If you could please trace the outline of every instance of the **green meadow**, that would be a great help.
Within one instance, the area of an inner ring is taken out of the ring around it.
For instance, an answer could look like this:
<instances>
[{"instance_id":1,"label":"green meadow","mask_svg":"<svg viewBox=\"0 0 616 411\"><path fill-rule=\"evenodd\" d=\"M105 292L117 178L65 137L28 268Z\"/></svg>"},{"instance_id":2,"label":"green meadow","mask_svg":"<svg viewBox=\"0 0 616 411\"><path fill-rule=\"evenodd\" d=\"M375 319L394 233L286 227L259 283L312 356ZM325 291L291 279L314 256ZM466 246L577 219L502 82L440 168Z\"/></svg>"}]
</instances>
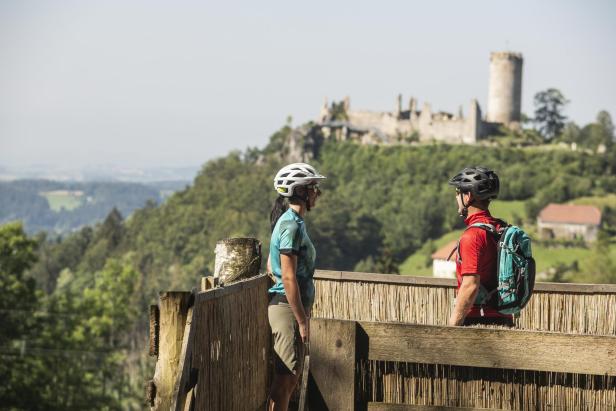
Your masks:
<instances>
[{"instance_id":1,"label":"green meadow","mask_svg":"<svg viewBox=\"0 0 616 411\"><path fill-rule=\"evenodd\" d=\"M77 192L64 190L59 190L57 191L44 192L40 194L47 199L50 209L56 212L58 212L64 209L68 211L74 210L79 207L83 204L83 194L77 194L81 192Z\"/></svg>"}]
</instances>

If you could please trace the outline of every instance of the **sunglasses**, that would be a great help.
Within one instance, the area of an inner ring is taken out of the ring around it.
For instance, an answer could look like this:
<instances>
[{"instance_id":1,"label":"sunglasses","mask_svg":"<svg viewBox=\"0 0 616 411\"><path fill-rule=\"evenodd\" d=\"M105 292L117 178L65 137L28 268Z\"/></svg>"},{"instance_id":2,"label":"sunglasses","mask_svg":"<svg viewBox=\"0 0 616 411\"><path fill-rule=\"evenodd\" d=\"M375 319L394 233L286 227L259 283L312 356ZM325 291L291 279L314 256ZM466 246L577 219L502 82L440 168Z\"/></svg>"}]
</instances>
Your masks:
<instances>
[{"instance_id":1,"label":"sunglasses","mask_svg":"<svg viewBox=\"0 0 616 411\"><path fill-rule=\"evenodd\" d=\"M306 188L308 190L312 190L317 196L321 195L321 191L318 184L307 185Z\"/></svg>"}]
</instances>

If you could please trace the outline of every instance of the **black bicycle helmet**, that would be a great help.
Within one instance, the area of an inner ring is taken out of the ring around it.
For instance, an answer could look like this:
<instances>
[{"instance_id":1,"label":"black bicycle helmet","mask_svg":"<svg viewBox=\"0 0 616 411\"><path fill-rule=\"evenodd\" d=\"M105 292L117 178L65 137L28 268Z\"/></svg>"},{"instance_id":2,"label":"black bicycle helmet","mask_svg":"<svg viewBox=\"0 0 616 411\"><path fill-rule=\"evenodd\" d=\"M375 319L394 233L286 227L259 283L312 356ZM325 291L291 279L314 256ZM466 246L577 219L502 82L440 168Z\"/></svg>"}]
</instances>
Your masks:
<instances>
[{"instance_id":1,"label":"black bicycle helmet","mask_svg":"<svg viewBox=\"0 0 616 411\"><path fill-rule=\"evenodd\" d=\"M454 186L463 192L468 192L472 193L474 198L481 200L495 199L498 195L499 191L499 179L496 173L488 168L476 166L477 167L469 167L465 168L452 178L449 181L449 185Z\"/></svg>"}]
</instances>

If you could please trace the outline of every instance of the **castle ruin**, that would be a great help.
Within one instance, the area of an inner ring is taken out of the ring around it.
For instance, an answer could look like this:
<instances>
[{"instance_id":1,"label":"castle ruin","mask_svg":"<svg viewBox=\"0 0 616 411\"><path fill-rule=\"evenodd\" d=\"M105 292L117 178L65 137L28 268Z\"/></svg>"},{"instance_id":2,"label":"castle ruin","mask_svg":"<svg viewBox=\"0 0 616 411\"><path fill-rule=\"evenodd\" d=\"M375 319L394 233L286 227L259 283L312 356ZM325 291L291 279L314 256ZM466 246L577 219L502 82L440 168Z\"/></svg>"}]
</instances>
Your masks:
<instances>
[{"instance_id":1,"label":"castle ruin","mask_svg":"<svg viewBox=\"0 0 616 411\"><path fill-rule=\"evenodd\" d=\"M434 113L429 103L425 103L419 111L416 98L410 98L407 107L403 108L402 95L397 96L394 112L357 111L351 110L349 97L345 98L342 113L337 113L325 102L322 108L317 123L326 137L342 140L352 139L367 144L394 143L408 141L433 141L457 144L473 144L490 134L494 129L501 125L511 128L518 128L521 116L521 95L523 59L521 53L501 52L492 52L490 58L490 75L487 117L483 118L481 109L476 99L471 100L466 116L461 108L457 114L440 111Z\"/></svg>"}]
</instances>

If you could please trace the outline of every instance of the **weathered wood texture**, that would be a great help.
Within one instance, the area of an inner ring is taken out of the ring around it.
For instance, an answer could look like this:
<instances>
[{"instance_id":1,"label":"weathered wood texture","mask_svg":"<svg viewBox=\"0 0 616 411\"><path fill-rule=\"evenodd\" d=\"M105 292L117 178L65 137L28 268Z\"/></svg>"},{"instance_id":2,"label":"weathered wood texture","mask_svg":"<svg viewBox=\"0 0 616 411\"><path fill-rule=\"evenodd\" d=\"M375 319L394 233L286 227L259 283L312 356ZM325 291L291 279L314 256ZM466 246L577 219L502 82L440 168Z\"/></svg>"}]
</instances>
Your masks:
<instances>
[{"instance_id":1,"label":"weathered wood texture","mask_svg":"<svg viewBox=\"0 0 616 411\"><path fill-rule=\"evenodd\" d=\"M216 255L215 260L214 277L220 281L220 284L228 284L243 279L252 277L258 274L261 262L261 244L257 239L251 238L232 238L223 240L217 242L215 250Z\"/></svg>"},{"instance_id":2,"label":"weathered wood texture","mask_svg":"<svg viewBox=\"0 0 616 411\"><path fill-rule=\"evenodd\" d=\"M201 282L201 292L207 291L212 289L218 286L218 278L210 276L206 277L202 277Z\"/></svg>"},{"instance_id":3,"label":"weathered wood texture","mask_svg":"<svg viewBox=\"0 0 616 411\"><path fill-rule=\"evenodd\" d=\"M267 315L269 277L262 275L227 286L200 293L196 297L193 311L194 345L192 361L193 367L198 369L195 403L195 410L255 410L265 404L268 391L268 365L270 353L270 332Z\"/></svg>"},{"instance_id":4,"label":"weathered wood texture","mask_svg":"<svg viewBox=\"0 0 616 411\"><path fill-rule=\"evenodd\" d=\"M399 404L385 403L369 402L368 405L368 411L446 411L450 410L461 411L484 411L490 409L484 408L451 407L437 406L419 405Z\"/></svg>"},{"instance_id":5,"label":"weathered wood texture","mask_svg":"<svg viewBox=\"0 0 616 411\"><path fill-rule=\"evenodd\" d=\"M581 409L599 410L616 408L616 336L589 336L527 331L360 322L354 334L367 336L368 356L356 355L358 361L346 371L349 376L352 369L357 372L355 399L359 397L373 401L439 407L455 407L526 410ZM330 374L344 375L346 373L327 369L345 364L337 361L337 354L327 349L345 327L351 329L354 322L314 318L313 323L328 334L326 338L312 338L311 349L327 352L324 358L314 360L312 373L315 380L327 388L318 390L324 399L337 398L336 391L345 399L351 389L350 382L339 382L314 374L314 367L318 367ZM404 360L404 363L383 360Z\"/></svg>"},{"instance_id":6,"label":"weathered wood texture","mask_svg":"<svg viewBox=\"0 0 616 411\"><path fill-rule=\"evenodd\" d=\"M393 274L368 273L325 270L316 270L314 279L353 281L370 282L394 284L420 285L437 286L456 287L456 279L451 279L420 276L412 276ZM616 293L616 284L593 284L536 282L535 291L547 292L570 293L584 293L588 294L603 293Z\"/></svg>"},{"instance_id":7,"label":"weathered wood texture","mask_svg":"<svg viewBox=\"0 0 616 411\"><path fill-rule=\"evenodd\" d=\"M369 361L364 365L365 371L361 376L370 401L400 404L427 405L434 407L466 407L474 409L541 410L616 410L616 377L561 373L499 369L427 364Z\"/></svg>"},{"instance_id":8,"label":"weathered wood texture","mask_svg":"<svg viewBox=\"0 0 616 411\"><path fill-rule=\"evenodd\" d=\"M156 394L154 401L153 409L158 410L169 410L171 406L174 385L178 375L178 365L181 353L183 337L188 310L191 300L191 292L162 292L159 297L159 333L158 356L153 380Z\"/></svg>"},{"instance_id":9,"label":"weathered wood texture","mask_svg":"<svg viewBox=\"0 0 616 411\"><path fill-rule=\"evenodd\" d=\"M178 367L178 377L175 382L174 386L172 402L170 409L174 411L183 411L187 398L188 392L193 388L194 384L190 379L192 366L192 361L194 342L194 336L195 330L192 326L193 311L193 307L190 307L187 315L180 357Z\"/></svg>"},{"instance_id":10,"label":"weathered wood texture","mask_svg":"<svg viewBox=\"0 0 616 411\"><path fill-rule=\"evenodd\" d=\"M597 336L500 329L485 329L465 327L446 327L421 325L361 322L361 326L369 338L369 355L369 360L410 362L432 364L456 365L478 367L560 372L616 376L616 336ZM347 322L331 320L334 324Z\"/></svg>"},{"instance_id":11,"label":"weathered wood texture","mask_svg":"<svg viewBox=\"0 0 616 411\"><path fill-rule=\"evenodd\" d=\"M355 368L357 360L356 342L357 338L357 323L349 321L333 321L314 318L311 322L311 339L310 346L311 366L310 373L314 383L309 396L310 409L343 410L354 410L358 396L356 391Z\"/></svg>"},{"instance_id":12,"label":"weathered wood texture","mask_svg":"<svg viewBox=\"0 0 616 411\"><path fill-rule=\"evenodd\" d=\"M319 317L356 320L361 321L403 322L431 325L446 325L452 308L455 294L455 280L378 274L316 271L316 297L312 315ZM616 335L616 285L598 285L538 283L534 294L529 303L516 321L516 328L522 329L600 335Z\"/></svg>"},{"instance_id":13,"label":"weathered wood texture","mask_svg":"<svg viewBox=\"0 0 616 411\"><path fill-rule=\"evenodd\" d=\"M158 356L159 346L159 340L160 326L159 322L160 320L160 314L158 305L151 305L149 311L149 356Z\"/></svg>"}]
</instances>

